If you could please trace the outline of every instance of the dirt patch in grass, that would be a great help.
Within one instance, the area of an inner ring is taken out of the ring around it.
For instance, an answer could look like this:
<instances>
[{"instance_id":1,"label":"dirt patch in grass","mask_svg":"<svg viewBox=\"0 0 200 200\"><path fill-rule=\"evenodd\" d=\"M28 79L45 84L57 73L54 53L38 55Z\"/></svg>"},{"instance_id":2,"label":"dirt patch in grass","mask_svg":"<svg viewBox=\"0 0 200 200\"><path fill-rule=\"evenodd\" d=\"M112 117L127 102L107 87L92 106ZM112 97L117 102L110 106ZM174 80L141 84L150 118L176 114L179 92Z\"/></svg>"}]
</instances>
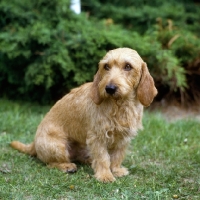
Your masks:
<instances>
[{"instance_id":1,"label":"dirt patch in grass","mask_svg":"<svg viewBox=\"0 0 200 200\"><path fill-rule=\"evenodd\" d=\"M194 119L198 121L200 121L200 103L198 104L192 104L185 106L173 101L174 102L168 102L165 100L163 100L159 102L154 102L150 108L148 108L152 111L158 111L162 113L165 118L169 121L171 121L183 119Z\"/></svg>"}]
</instances>

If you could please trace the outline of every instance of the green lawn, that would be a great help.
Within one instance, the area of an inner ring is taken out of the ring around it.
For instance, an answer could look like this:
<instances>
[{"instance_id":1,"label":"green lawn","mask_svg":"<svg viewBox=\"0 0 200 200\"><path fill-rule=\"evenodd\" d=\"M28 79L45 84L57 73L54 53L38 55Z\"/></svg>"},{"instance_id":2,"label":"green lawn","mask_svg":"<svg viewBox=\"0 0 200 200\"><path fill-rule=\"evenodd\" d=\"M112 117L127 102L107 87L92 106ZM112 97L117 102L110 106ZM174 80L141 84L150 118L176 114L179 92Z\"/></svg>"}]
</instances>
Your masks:
<instances>
[{"instance_id":1,"label":"green lawn","mask_svg":"<svg viewBox=\"0 0 200 200\"><path fill-rule=\"evenodd\" d=\"M117 182L106 184L96 181L93 176L93 171L90 166L82 165L78 165L78 172L74 174L65 174L55 169L48 169L45 165L35 158L20 153L10 148L9 143L13 140L19 140L23 142L28 143L33 140L37 126L49 108L30 104L31 103L21 103L4 100L0 100L0 200L15 199L32 199L36 200L45 199L65 199L70 200L74 199L78 200L86 199L97 200L102 199L107 200L122 199L139 200L144 199L151 200L155 199L160 200L167 199L181 199L200 200L200 122L192 120L186 120L176 121L172 123L165 121L161 114L145 112L143 122L144 126L144 130L139 132L139 135L133 141L125 160L124 164L130 171L130 175L122 178L117 178Z\"/></svg>"}]
</instances>

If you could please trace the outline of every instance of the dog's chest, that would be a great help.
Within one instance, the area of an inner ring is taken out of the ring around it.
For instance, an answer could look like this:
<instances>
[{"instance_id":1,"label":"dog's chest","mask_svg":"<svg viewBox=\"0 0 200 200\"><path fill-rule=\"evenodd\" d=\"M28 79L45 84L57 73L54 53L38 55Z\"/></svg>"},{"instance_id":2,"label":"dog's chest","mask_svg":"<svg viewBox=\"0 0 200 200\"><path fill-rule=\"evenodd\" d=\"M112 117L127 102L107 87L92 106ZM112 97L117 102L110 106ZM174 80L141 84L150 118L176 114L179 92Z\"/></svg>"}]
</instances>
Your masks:
<instances>
[{"instance_id":1,"label":"dog's chest","mask_svg":"<svg viewBox=\"0 0 200 200\"><path fill-rule=\"evenodd\" d=\"M103 131L108 142L111 143L118 141L136 136L138 128L140 128L141 124L141 121L142 109L139 108L134 106L130 106L130 104L126 104L122 106L114 106L110 109L108 108L106 113L104 113L104 117L102 125L100 129L105 129L101 131Z\"/></svg>"},{"instance_id":2,"label":"dog's chest","mask_svg":"<svg viewBox=\"0 0 200 200\"><path fill-rule=\"evenodd\" d=\"M104 142L105 140L108 148L108 149L112 149L114 147L128 144L132 138L131 134L130 134L127 132L111 131L109 131L105 133L105 135Z\"/></svg>"}]
</instances>

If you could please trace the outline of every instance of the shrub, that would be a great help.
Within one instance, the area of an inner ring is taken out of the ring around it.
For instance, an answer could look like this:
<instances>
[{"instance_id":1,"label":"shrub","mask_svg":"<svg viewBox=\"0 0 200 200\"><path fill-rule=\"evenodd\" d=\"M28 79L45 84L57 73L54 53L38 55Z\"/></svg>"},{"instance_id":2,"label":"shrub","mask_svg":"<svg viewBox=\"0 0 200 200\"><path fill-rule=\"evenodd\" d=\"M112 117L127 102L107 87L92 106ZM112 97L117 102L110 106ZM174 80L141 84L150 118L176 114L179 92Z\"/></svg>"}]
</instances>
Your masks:
<instances>
[{"instance_id":1,"label":"shrub","mask_svg":"<svg viewBox=\"0 0 200 200\"><path fill-rule=\"evenodd\" d=\"M28 2L25 0L15 0L9 4L5 1L0 2L1 23L0 44L0 71L1 75L0 82L1 95L6 95L9 97L45 102L59 98L71 88L76 86L84 82L92 80L94 74L97 68L99 59L105 54L106 50L116 48L120 46L129 46L130 33L127 38L121 36L127 33L119 27L110 25L104 22L99 22L87 19L87 14L76 15L68 9L69 6L67 1L58 1L54 0L50 2L46 0Z\"/></svg>"},{"instance_id":2,"label":"shrub","mask_svg":"<svg viewBox=\"0 0 200 200\"><path fill-rule=\"evenodd\" d=\"M117 24L122 24L126 28L137 31L143 34L148 30L153 28L158 17L164 19L170 19L178 26L190 30L199 35L200 33L200 28L199 23L200 17L199 13L200 11L200 7L197 3L196 5L193 0L182 0L178 1L170 0L166 1L160 0L149 1L143 0L126 0L124 1L114 0L111 2L104 0L82 0L82 9L86 12L90 13L90 16L100 19L111 18Z\"/></svg>"},{"instance_id":3,"label":"shrub","mask_svg":"<svg viewBox=\"0 0 200 200\"><path fill-rule=\"evenodd\" d=\"M71 89L87 81L91 81L96 70L99 61L106 52L108 50L120 47L129 47L137 50L147 64L154 78L159 91L159 99L163 98L167 93L173 93L186 95L189 94L192 99L196 99L196 91L199 87L199 80L196 73L199 67L199 60L200 44L198 36L199 32L199 23L198 6L193 7L189 0L186 2L188 6L180 2L179 4L171 0L162 4L160 0L156 0L154 5L148 1L142 1L136 0L133 5L132 0L120 1L115 0L112 4L105 1L82 1L83 9L86 13L79 15L74 14L69 8L69 1L65 0L55 1L40 0L34 1L18 0L14 0L8 4L6 0L1 0L0 5L0 85L1 95L11 98L25 99L44 103L56 100ZM189 90L192 86L193 90Z\"/></svg>"},{"instance_id":4,"label":"shrub","mask_svg":"<svg viewBox=\"0 0 200 200\"><path fill-rule=\"evenodd\" d=\"M193 0L182 0L178 2L171 0L165 1L157 0L153 1L137 0L134 1L130 0L122 1L114 0L112 3L104 0L82 0L82 9L90 14L90 16L100 19L112 19L114 23L119 24L130 31L136 31L142 35L143 39L140 43L140 46L135 46L139 51L142 56L149 65L159 91L158 99L162 99L169 94L174 94L176 98L180 98L182 102L186 101L194 100L198 101L200 94L199 73L198 71L200 67L200 42L199 38L200 34L200 8L199 4L195 4Z\"/></svg>"}]
</instances>

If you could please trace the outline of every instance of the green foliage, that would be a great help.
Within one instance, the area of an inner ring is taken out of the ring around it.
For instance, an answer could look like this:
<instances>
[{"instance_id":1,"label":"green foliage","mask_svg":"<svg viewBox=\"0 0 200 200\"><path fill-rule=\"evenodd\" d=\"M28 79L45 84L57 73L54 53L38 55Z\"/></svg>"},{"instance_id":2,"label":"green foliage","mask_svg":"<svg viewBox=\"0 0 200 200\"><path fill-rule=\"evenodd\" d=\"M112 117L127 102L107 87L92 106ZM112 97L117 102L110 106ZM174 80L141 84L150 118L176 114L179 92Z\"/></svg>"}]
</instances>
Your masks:
<instances>
[{"instance_id":1,"label":"green foliage","mask_svg":"<svg viewBox=\"0 0 200 200\"><path fill-rule=\"evenodd\" d=\"M98 63L101 57L105 54L107 50L119 47L126 46L131 47L130 40L133 41L132 34L124 30L117 26L110 25L104 22L98 22L94 20L88 20L87 15L76 15L68 9L69 6L67 1L58 1L54 0L49 3L45 0L35 1L29 2L16 0L9 4L5 1L0 2L1 23L0 42L0 71L1 75L0 82L1 95L6 95L10 97L23 99L34 100L44 102L59 98L71 88L76 86L84 82L92 80L94 74L97 68ZM127 35L127 37L122 37L122 35Z\"/></svg>"},{"instance_id":2,"label":"green foliage","mask_svg":"<svg viewBox=\"0 0 200 200\"><path fill-rule=\"evenodd\" d=\"M200 31L199 22L200 18L199 14L200 10L200 7L191 0L182 0L178 1L170 0L166 1L160 0L151 1L141 0L129 0L123 1L115 0L111 2L104 0L82 0L82 6L83 10L89 12L93 16L100 19L108 18L112 18L116 24L121 24L126 28L138 31L141 33L145 33L148 29L152 29L158 17L164 19L170 19L174 21L176 25L193 31L199 35Z\"/></svg>"},{"instance_id":3,"label":"green foliage","mask_svg":"<svg viewBox=\"0 0 200 200\"><path fill-rule=\"evenodd\" d=\"M35 100L42 102L48 101L52 99L56 99L73 87L84 82L92 80L94 74L97 68L98 62L105 53L107 49L111 49L128 44L128 39L121 39L121 42L117 42L124 32L117 27L108 27L104 22L89 21L86 15L76 15L69 10L69 6L67 1L55 1L48 2L45 0L29 2L16 0L9 4L4 1L0 1L0 13L2 17L1 21L0 46L0 71L1 75L0 84L1 93L15 98Z\"/></svg>"},{"instance_id":4,"label":"green foliage","mask_svg":"<svg viewBox=\"0 0 200 200\"><path fill-rule=\"evenodd\" d=\"M55 78L66 75L68 70L73 64L66 48L62 43L60 39L55 39L60 37L61 31L65 31L63 26L60 30L55 28L60 24L59 20L62 18L71 18L73 21L73 16L69 15L68 3L67 1L59 1L59 3L52 1L48 3L43 0L34 2L26 1L20 1L16 0L9 3L5 1L1 1L0 5L1 23L0 45L1 61L0 70L3 75L1 79L1 90L5 93L10 96L18 97L24 95L26 99L29 95L32 100L46 97L42 95L45 92L56 83ZM58 4L62 3L62 7Z\"/></svg>"},{"instance_id":5,"label":"green foliage","mask_svg":"<svg viewBox=\"0 0 200 200\"><path fill-rule=\"evenodd\" d=\"M74 14L69 8L69 1L65 0L58 1L54 0L50 2L46 0L29 1L23 0L14 0L8 3L6 0L1 0L0 6L0 94L7 97L43 102L48 102L56 100L71 89L87 81L91 81L97 69L98 62L106 52L108 50L120 47L129 47L137 50L147 64L159 90L163 90L163 86L168 91L186 93L191 86L191 77L196 69L198 71L200 53L199 28L199 16L200 6L194 6L189 0L183 0L177 3L172 0L165 2L158 0L153 2L137 0L133 2L132 0L121 1L115 0L110 3L104 0L82 1L82 7L84 12L80 15ZM198 89L198 77L192 83ZM198 92L192 92L191 95L195 99L194 95Z\"/></svg>"},{"instance_id":6,"label":"green foliage","mask_svg":"<svg viewBox=\"0 0 200 200\"><path fill-rule=\"evenodd\" d=\"M200 34L200 8L199 4L195 4L194 1L188 0L175 1L173 0L164 1L158 0L154 1L136 0L127 0L123 1L115 0L112 3L104 0L98 0L90 1L82 0L82 6L83 10L89 12L90 16L100 19L106 19L113 20L113 24L121 24L122 26L130 31L136 31L143 36L139 46L134 44L133 46L140 54L148 64L156 82L156 85L159 90L159 97L167 87L167 91L171 93L178 93L186 97L189 91L190 100L194 100L198 96L200 97L199 89L200 91L199 82L197 76L200 64L199 60L200 56L200 42L199 38ZM140 38L135 37L135 41Z\"/></svg>"}]
</instances>

